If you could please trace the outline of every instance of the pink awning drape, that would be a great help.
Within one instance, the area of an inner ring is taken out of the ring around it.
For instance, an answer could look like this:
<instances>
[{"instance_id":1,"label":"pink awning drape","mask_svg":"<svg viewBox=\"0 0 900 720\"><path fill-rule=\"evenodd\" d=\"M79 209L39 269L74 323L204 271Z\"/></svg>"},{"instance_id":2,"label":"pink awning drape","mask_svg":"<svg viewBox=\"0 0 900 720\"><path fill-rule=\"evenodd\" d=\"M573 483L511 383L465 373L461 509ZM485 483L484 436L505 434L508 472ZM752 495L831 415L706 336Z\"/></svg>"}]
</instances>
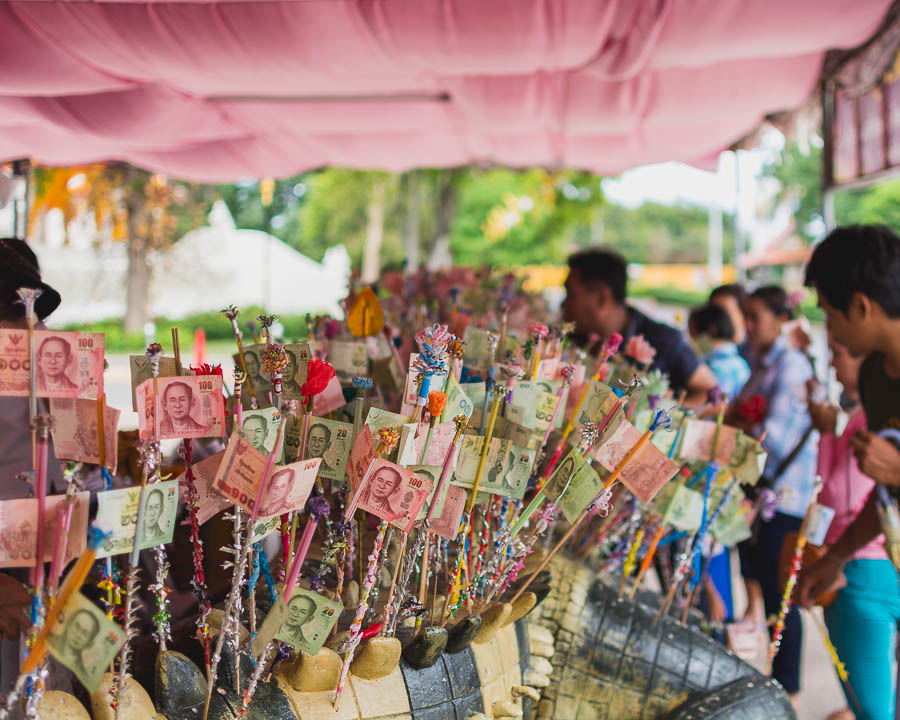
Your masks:
<instances>
[{"instance_id":1,"label":"pink awning drape","mask_svg":"<svg viewBox=\"0 0 900 720\"><path fill-rule=\"evenodd\" d=\"M29 156L45 164L77 164L101 160L123 160L188 179L211 181L288 174L328 164L391 170L476 163L578 167L606 174L660 160L699 161L755 128L766 113L800 106L814 88L825 49L856 46L873 34L890 3L886 0L379 0L95 2L26 0L0 3L0 160Z\"/></svg>"}]
</instances>

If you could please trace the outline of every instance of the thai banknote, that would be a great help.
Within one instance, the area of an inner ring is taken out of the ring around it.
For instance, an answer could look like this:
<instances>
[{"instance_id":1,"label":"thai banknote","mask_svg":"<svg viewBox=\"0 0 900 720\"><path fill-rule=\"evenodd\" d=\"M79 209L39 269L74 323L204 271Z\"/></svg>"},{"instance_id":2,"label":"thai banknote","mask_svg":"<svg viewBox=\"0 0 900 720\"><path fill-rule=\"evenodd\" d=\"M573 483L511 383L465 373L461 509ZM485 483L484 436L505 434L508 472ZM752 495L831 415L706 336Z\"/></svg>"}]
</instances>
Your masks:
<instances>
[{"instance_id":1,"label":"thai banknote","mask_svg":"<svg viewBox=\"0 0 900 720\"><path fill-rule=\"evenodd\" d=\"M253 527L250 540L251 544L256 543L281 528L281 515L274 515L274 516L256 521Z\"/></svg>"},{"instance_id":2,"label":"thai banknote","mask_svg":"<svg viewBox=\"0 0 900 720\"><path fill-rule=\"evenodd\" d=\"M50 412L54 419L52 430L55 458L101 465L100 452L98 405L98 400L75 398L54 398L49 401ZM112 474L116 473L118 440L118 424L121 411L104 404L103 439L104 458L102 463Z\"/></svg>"},{"instance_id":3,"label":"thai banknote","mask_svg":"<svg viewBox=\"0 0 900 720\"><path fill-rule=\"evenodd\" d=\"M510 441L497 438L493 438L487 452L479 484L479 492L497 494L520 500L524 496L535 458L535 451L514 445ZM453 478L454 485L469 488L474 487L484 441L483 436L467 435L462 438L457 464Z\"/></svg>"},{"instance_id":4,"label":"thai banknote","mask_svg":"<svg viewBox=\"0 0 900 720\"><path fill-rule=\"evenodd\" d=\"M649 504L655 495L678 471L678 466L650 442L646 442L634 455L625 462L628 455L640 440L642 433L626 420L623 420L616 430L596 451L595 458L611 473L623 464L619 479L642 503Z\"/></svg>"},{"instance_id":5,"label":"thai banknote","mask_svg":"<svg viewBox=\"0 0 900 720\"><path fill-rule=\"evenodd\" d=\"M598 495L602 490L602 483L598 474L591 465L577 450L573 450L560 464L545 488L549 500L556 500L566 519L572 524L578 517Z\"/></svg>"},{"instance_id":6,"label":"thai banknote","mask_svg":"<svg viewBox=\"0 0 900 720\"><path fill-rule=\"evenodd\" d=\"M486 383L482 381L477 382L469 382L461 383L460 386L462 389L471 400L475 410L484 408L485 398Z\"/></svg>"},{"instance_id":7,"label":"thai banknote","mask_svg":"<svg viewBox=\"0 0 900 720\"><path fill-rule=\"evenodd\" d=\"M35 366L35 394L39 397L97 398L102 389L103 380L105 335L101 333L90 333L36 330L33 335ZM31 387L31 364L27 330L13 329L0 329L0 396L29 396Z\"/></svg>"},{"instance_id":8,"label":"thai banknote","mask_svg":"<svg viewBox=\"0 0 900 720\"><path fill-rule=\"evenodd\" d=\"M322 458L316 458L296 462L285 466L275 466L267 484L259 514L260 518L278 516L303 508L310 495L316 479Z\"/></svg>"},{"instance_id":9,"label":"thai banknote","mask_svg":"<svg viewBox=\"0 0 900 720\"><path fill-rule=\"evenodd\" d=\"M615 404L617 397L610 387L598 380L591 379L587 392L575 417L573 423L576 433L576 438L580 437L580 432L589 422L596 424L600 422Z\"/></svg>"},{"instance_id":10,"label":"thai banknote","mask_svg":"<svg viewBox=\"0 0 900 720\"><path fill-rule=\"evenodd\" d=\"M192 465L192 472L197 498L197 519L201 526L218 513L230 506L230 503L214 490L214 480L226 451L221 451L202 460ZM177 479L184 498L187 479L186 473L182 473ZM190 520L186 518L184 523L189 524Z\"/></svg>"},{"instance_id":11,"label":"thai banknote","mask_svg":"<svg viewBox=\"0 0 900 720\"><path fill-rule=\"evenodd\" d=\"M429 431L428 426L424 424L420 426L414 423L408 423L404 425L401 432L399 457L398 464L405 465L442 465L455 435L456 427L454 422L435 423L431 433L431 438L426 457L422 457ZM418 428L419 433L415 434Z\"/></svg>"},{"instance_id":12,"label":"thai banknote","mask_svg":"<svg viewBox=\"0 0 900 720\"><path fill-rule=\"evenodd\" d=\"M741 485L756 485L763 472L767 459L767 453L758 441L742 432L737 432L735 439L735 448L728 462L728 469L737 479Z\"/></svg>"},{"instance_id":13,"label":"thai banknote","mask_svg":"<svg viewBox=\"0 0 900 720\"><path fill-rule=\"evenodd\" d=\"M394 525L407 533L411 529L433 486L433 482L426 477L416 475L407 469L383 459L376 459L363 479L362 484L354 490L352 505Z\"/></svg>"},{"instance_id":14,"label":"thai banknote","mask_svg":"<svg viewBox=\"0 0 900 720\"><path fill-rule=\"evenodd\" d=\"M95 691L126 639L125 633L119 625L108 617L106 613L81 593L76 591L68 599L55 621L47 637L47 647L54 658L69 669L89 692Z\"/></svg>"},{"instance_id":15,"label":"thai banknote","mask_svg":"<svg viewBox=\"0 0 900 720\"><path fill-rule=\"evenodd\" d=\"M301 342L283 345L288 361L282 373L282 389L284 399L301 401L301 386L306 382L311 351L308 342Z\"/></svg>"},{"instance_id":16,"label":"thai banknote","mask_svg":"<svg viewBox=\"0 0 900 720\"><path fill-rule=\"evenodd\" d=\"M388 427L396 431L398 434L402 432L403 425L409 423L411 419L409 416L399 414L378 408L373 407L369 410L364 424L370 428L377 447L377 440L378 432L383 428ZM398 458L398 447L395 447L392 451L384 456L386 459L395 460Z\"/></svg>"},{"instance_id":17,"label":"thai banknote","mask_svg":"<svg viewBox=\"0 0 900 720\"><path fill-rule=\"evenodd\" d=\"M341 384L337 376L331 378L323 391L314 397L313 404L313 412L320 416L342 408L346 403Z\"/></svg>"},{"instance_id":18,"label":"thai banknote","mask_svg":"<svg viewBox=\"0 0 900 720\"><path fill-rule=\"evenodd\" d=\"M99 558L131 552L134 547L140 503L142 499L142 490L140 486L124 488L97 493L98 505L97 523L110 535L103 540L97 554ZM175 527L179 496L177 479L147 485L143 493L144 511L143 531L138 542L140 550L171 542Z\"/></svg>"},{"instance_id":19,"label":"thai banknote","mask_svg":"<svg viewBox=\"0 0 900 720\"><path fill-rule=\"evenodd\" d=\"M341 341L333 340L329 342L328 359L334 368L337 376L343 384L349 385L355 376L368 376L368 355L366 343L362 341Z\"/></svg>"},{"instance_id":20,"label":"thai banknote","mask_svg":"<svg viewBox=\"0 0 900 720\"><path fill-rule=\"evenodd\" d=\"M473 400L454 377L450 377L447 392L448 398L443 415L443 420L451 420L461 414L471 419L475 406Z\"/></svg>"},{"instance_id":21,"label":"thai banknote","mask_svg":"<svg viewBox=\"0 0 900 720\"><path fill-rule=\"evenodd\" d=\"M515 445L522 447L529 447L533 448L536 435L529 429L509 419L498 416L495 422L494 431L494 437L511 441Z\"/></svg>"},{"instance_id":22,"label":"thai banknote","mask_svg":"<svg viewBox=\"0 0 900 720\"><path fill-rule=\"evenodd\" d=\"M553 428L560 428L563 423L564 410L567 398L568 388L563 391L562 398L558 398L556 393L561 384L556 381L520 381L516 384L506 413L506 417L528 428L544 432L553 420ZM554 420L554 412L558 402L560 409Z\"/></svg>"},{"instance_id":23,"label":"thai banknote","mask_svg":"<svg viewBox=\"0 0 900 720\"><path fill-rule=\"evenodd\" d=\"M432 522L429 529L433 532L449 540L453 540L457 537L462 517L468 497L468 493L464 488L453 485L446 484L444 494L444 502L439 510L439 514Z\"/></svg>"},{"instance_id":24,"label":"thai banknote","mask_svg":"<svg viewBox=\"0 0 900 720\"><path fill-rule=\"evenodd\" d=\"M34 565L37 552L38 502L35 498L0 501L0 568L13 567L28 567ZM72 511L69 528L65 559L66 563L85 552L90 492L75 493L71 502ZM47 496L45 506L44 561L50 562L54 556L56 538L58 534L60 508L65 507L66 495Z\"/></svg>"},{"instance_id":25,"label":"thai banknote","mask_svg":"<svg viewBox=\"0 0 900 720\"><path fill-rule=\"evenodd\" d=\"M698 491L688 488L681 484L673 483L675 489L663 515L663 522L679 530L690 531L698 529L701 525L703 509L703 495Z\"/></svg>"},{"instance_id":26,"label":"thai banknote","mask_svg":"<svg viewBox=\"0 0 900 720\"><path fill-rule=\"evenodd\" d=\"M418 476L423 478L433 484L427 500L419 512L417 522L424 521L433 509L437 514L432 521L429 527L430 531L449 539L456 537L468 495L464 488L446 482L440 497L436 497L436 492L443 468L439 466L427 465L412 465L408 469Z\"/></svg>"},{"instance_id":27,"label":"thai banknote","mask_svg":"<svg viewBox=\"0 0 900 720\"><path fill-rule=\"evenodd\" d=\"M152 367L149 358L145 355L130 355L129 359L131 378L132 409L137 412L137 402L136 389L144 382L152 377ZM160 356L159 361L159 377L174 377L178 375L175 357ZM184 374L194 374L189 370L184 370Z\"/></svg>"},{"instance_id":28,"label":"thai banknote","mask_svg":"<svg viewBox=\"0 0 900 720\"><path fill-rule=\"evenodd\" d=\"M244 410L240 432L257 450L266 454L270 453L275 445L282 416L281 412L273 407L254 410ZM284 455L285 439L280 453L275 461L281 461ZM285 428L285 438L287 434L287 428Z\"/></svg>"},{"instance_id":29,"label":"thai banknote","mask_svg":"<svg viewBox=\"0 0 900 720\"><path fill-rule=\"evenodd\" d=\"M214 478L214 489L230 502L249 512L253 511L260 484L264 478L267 456L259 452L240 434L233 434ZM297 462L286 466L275 466L262 493L258 517L262 518L289 512L302 506L307 500L315 480L317 470L321 460L317 459Z\"/></svg>"},{"instance_id":30,"label":"thai banknote","mask_svg":"<svg viewBox=\"0 0 900 720\"><path fill-rule=\"evenodd\" d=\"M158 430L158 439L174 439L224 436L225 419L224 400L222 392L222 376L204 375L153 379L144 382L137 390L139 433L142 440L154 439ZM159 405L159 421L157 426L155 405Z\"/></svg>"},{"instance_id":31,"label":"thai banknote","mask_svg":"<svg viewBox=\"0 0 900 720\"><path fill-rule=\"evenodd\" d=\"M339 480L343 478L351 447L351 441L353 428L352 424L311 416L309 420L306 447L306 455L308 459L322 458L318 471L319 477L334 480Z\"/></svg>"},{"instance_id":32,"label":"thai banknote","mask_svg":"<svg viewBox=\"0 0 900 720\"><path fill-rule=\"evenodd\" d=\"M254 395L260 407L264 407L272 404L271 397L273 387L269 377L263 373L261 355L265 348L265 344L244 345L242 358L237 354L233 355L235 366L241 366L246 372L247 379L242 389L242 405L246 408L251 407L250 400Z\"/></svg>"},{"instance_id":33,"label":"thai banknote","mask_svg":"<svg viewBox=\"0 0 900 720\"><path fill-rule=\"evenodd\" d=\"M318 653L337 621L343 609L339 603L305 588L295 587L291 593L290 600L285 604L282 594L279 594L253 640L251 651L255 657L261 656L267 645L274 639L290 644L297 650L313 655Z\"/></svg>"},{"instance_id":34,"label":"thai banknote","mask_svg":"<svg viewBox=\"0 0 900 720\"><path fill-rule=\"evenodd\" d=\"M678 449L678 454L681 459L714 460L723 465L728 464L736 448L736 428L725 425L717 426L717 422L697 419L687 419L683 427L681 440ZM715 458L713 458L713 451L715 445Z\"/></svg>"},{"instance_id":35,"label":"thai banknote","mask_svg":"<svg viewBox=\"0 0 900 720\"><path fill-rule=\"evenodd\" d=\"M352 491L359 487L369 467L375 458L373 437L369 426L363 425L356 437L350 453L346 469L346 473Z\"/></svg>"}]
</instances>

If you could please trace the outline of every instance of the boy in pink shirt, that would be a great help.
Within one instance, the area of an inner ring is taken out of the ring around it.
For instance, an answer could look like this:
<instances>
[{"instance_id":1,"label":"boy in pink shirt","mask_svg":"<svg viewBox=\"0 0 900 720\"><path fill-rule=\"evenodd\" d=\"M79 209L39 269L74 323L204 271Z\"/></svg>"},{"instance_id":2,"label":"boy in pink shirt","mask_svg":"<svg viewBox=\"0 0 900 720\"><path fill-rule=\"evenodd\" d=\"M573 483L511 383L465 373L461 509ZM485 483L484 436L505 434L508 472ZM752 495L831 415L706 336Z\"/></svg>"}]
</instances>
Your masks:
<instances>
[{"instance_id":1,"label":"boy in pink shirt","mask_svg":"<svg viewBox=\"0 0 900 720\"><path fill-rule=\"evenodd\" d=\"M849 673L849 682L862 710L859 720L893 720L896 696L896 663L895 656L897 623L900 618L900 590L897 573L885 550L883 534L855 551L843 571L846 582L831 605L825 611L825 620L832 640ZM855 434L866 429L866 417L859 406L858 377L863 358L853 358L847 350L832 339L829 346L832 352L832 363L847 399L853 404L848 425L840 436L836 435L837 407L811 403L809 409L813 423L820 434L818 471L824 482L817 501L835 510L835 515L826 537L826 545L836 542L864 508L876 483L859 470L850 441ZM830 715L828 720L853 720L854 714L846 708Z\"/></svg>"}]
</instances>

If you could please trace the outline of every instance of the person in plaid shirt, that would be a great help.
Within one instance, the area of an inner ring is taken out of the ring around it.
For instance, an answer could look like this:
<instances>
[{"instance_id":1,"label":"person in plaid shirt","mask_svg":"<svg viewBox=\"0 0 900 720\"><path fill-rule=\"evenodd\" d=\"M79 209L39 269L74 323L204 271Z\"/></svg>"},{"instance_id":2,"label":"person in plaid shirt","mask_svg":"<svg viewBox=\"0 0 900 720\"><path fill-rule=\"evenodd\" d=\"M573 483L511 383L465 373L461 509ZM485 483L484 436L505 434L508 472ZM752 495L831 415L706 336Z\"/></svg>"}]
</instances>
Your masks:
<instances>
[{"instance_id":1,"label":"person in plaid shirt","mask_svg":"<svg viewBox=\"0 0 900 720\"><path fill-rule=\"evenodd\" d=\"M801 352L791 347L782 329L794 314L785 291L778 286L766 286L758 289L748 297L744 307L748 344L751 351L751 376L733 404L726 421L758 438L765 431L764 448L769 455L760 484L775 492L775 513L761 513L761 521L753 539L740 544L741 568L747 585L749 600L748 617L759 620L779 611L783 589L778 580L778 566L785 535L798 531L812 496L816 473L818 434L813 430L808 408L807 382L814 377L811 361ZM797 609L793 608L787 616L780 649L773 665L773 675L796 702L800 688L800 663L802 652L802 623Z\"/></svg>"}]
</instances>

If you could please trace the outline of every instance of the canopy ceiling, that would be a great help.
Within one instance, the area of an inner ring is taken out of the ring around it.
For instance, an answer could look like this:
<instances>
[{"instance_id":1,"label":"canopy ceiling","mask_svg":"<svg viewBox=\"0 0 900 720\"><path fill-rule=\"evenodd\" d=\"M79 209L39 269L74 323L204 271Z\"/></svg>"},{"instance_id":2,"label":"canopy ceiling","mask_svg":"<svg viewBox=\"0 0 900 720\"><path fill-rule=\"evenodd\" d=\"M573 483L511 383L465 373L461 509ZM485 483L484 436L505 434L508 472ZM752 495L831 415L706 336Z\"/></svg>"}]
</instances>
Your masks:
<instances>
[{"instance_id":1,"label":"canopy ceiling","mask_svg":"<svg viewBox=\"0 0 900 720\"><path fill-rule=\"evenodd\" d=\"M44 164L69 165L116 159L197 181L227 181L244 177L281 176L328 164L401 171L412 167L488 163L577 167L607 174L663 159L703 162L756 127L766 113L799 107L814 89L825 49L858 46L874 32L891 2L884 0L360 0L158 2L24 1L0 2L0 160L30 156Z\"/></svg>"}]
</instances>

